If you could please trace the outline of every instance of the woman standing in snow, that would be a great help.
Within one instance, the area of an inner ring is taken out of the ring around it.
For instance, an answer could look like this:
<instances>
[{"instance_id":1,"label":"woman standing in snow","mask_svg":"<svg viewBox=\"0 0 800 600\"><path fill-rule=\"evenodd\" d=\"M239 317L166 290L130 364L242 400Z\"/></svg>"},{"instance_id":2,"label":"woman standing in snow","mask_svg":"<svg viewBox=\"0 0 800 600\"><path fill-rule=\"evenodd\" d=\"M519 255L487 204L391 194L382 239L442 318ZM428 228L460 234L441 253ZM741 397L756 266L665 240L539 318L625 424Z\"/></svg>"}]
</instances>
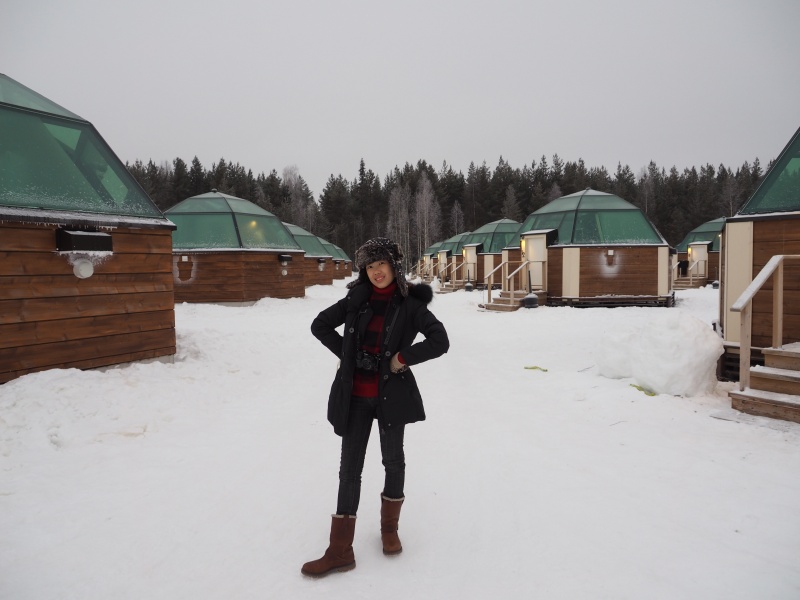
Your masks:
<instances>
[{"instance_id":1,"label":"woman standing in snow","mask_svg":"<svg viewBox=\"0 0 800 600\"><path fill-rule=\"evenodd\" d=\"M303 565L301 573L318 578L333 571L346 571L356 567L352 545L357 511L360 497L361 475L373 420L378 420L382 461L385 468L385 483L381 498L381 534L384 555L400 554L402 548L397 532L400 511L404 498L405 462L403 448L404 425L425 419L421 395L409 367L440 356L449 350L449 342L445 328L427 308L434 295L429 285L407 283L401 266L402 252L397 244L385 238L373 238L356 251L355 263L359 271L357 279L348 284L349 291L345 297L319 314L311 324L311 331L341 362L331 389L328 404L328 419L342 440L337 509L332 518L329 546L321 558ZM422 333L425 339L414 344L417 333ZM335 329L344 324L344 336Z\"/></svg>"}]
</instances>

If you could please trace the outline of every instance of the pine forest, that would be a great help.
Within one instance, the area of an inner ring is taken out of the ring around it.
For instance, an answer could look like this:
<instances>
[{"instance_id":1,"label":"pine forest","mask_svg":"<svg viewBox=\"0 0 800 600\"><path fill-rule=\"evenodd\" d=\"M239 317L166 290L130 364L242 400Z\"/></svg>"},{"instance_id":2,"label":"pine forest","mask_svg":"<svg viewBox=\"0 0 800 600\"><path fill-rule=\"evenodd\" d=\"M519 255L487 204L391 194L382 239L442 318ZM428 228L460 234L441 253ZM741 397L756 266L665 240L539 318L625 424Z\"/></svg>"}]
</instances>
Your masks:
<instances>
[{"instance_id":1,"label":"pine forest","mask_svg":"<svg viewBox=\"0 0 800 600\"><path fill-rule=\"evenodd\" d=\"M343 248L351 257L362 242L379 234L400 241L410 265L429 245L504 217L518 222L553 199L588 188L612 193L639 207L673 247L691 230L706 221L735 214L754 191L764 174L758 158L735 169L707 164L698 168L666 169L652 162L637 173L619 163L613 175L604 167L587 167L582 159L566 163L556 154L516 169L501 157L496 167L471 163L465 175L445 162L438 170L423 160L395 169L381 178L361 161L356 176L351 180L331 175L317 200L295 166L285 168L280 175L274 170L254 176L252 170L222 158L207 170L195 156L190 165L179 158L158 165L137 160L127 167L162 211L187 198L214 190L251 201L281 218Z\"/></svg>"}]
</instances>

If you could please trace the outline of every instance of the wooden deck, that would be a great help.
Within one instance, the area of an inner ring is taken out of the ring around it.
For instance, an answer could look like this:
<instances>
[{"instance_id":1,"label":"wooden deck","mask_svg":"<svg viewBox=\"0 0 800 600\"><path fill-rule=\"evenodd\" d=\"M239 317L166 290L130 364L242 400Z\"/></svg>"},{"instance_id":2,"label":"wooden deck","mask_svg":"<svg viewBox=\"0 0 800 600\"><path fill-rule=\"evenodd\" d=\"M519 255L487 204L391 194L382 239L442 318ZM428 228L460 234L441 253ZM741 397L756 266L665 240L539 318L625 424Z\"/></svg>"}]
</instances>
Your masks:
<instances>
[{"instance_id":1,"label":"wooden deck","mask_svg":"<svg viewBox=\"0 0 800 600\"><path fill-rule=\"evenodd\" d=\"M666 296L615 295L584 297L573 298L548 296L548 305L555 306L598 307L647 306L673 307L675 302L674 292Z\"/></svg>"}]
</instances>

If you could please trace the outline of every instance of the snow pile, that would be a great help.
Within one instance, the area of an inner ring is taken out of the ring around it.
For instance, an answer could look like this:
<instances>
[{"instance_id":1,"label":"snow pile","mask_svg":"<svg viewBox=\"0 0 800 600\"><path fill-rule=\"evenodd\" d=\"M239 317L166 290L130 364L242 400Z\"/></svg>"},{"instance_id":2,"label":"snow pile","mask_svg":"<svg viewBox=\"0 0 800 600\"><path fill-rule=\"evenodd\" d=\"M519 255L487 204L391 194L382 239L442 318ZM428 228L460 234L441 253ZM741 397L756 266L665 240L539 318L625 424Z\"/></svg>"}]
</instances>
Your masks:
<instances>
[{"instance_id":1,"label":"snow pile","mask_svg":"<svg viewBox=\"0 0 800 600\"><path fill-rule=\"evenodd\" d=\"M605 345L595 353L600 375L614 379L631 378L640 386L651 392L682 396L692 396L710 392L715 388L717 362L723 351L722 339L708 326L695 317L678 310L660 313L645 321L637 320L617 324L619 328L609 334Z\"/></svg>"}]
</instances>

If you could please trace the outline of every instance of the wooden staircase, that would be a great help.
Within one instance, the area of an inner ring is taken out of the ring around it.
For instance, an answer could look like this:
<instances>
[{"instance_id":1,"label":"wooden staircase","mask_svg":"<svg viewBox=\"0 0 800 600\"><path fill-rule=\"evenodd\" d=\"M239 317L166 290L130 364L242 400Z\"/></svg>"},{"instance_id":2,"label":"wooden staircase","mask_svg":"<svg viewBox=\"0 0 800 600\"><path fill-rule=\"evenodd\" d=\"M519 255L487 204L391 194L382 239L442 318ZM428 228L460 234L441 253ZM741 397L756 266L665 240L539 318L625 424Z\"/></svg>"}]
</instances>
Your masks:
<instances>
[{"instance_id":1,"label":"wooden staircase","mask_svg":"<svg viewBox=\"0 0 800 600\"><path fill-rule=\"evenodd\" d=\"M732 408L748 414L786 420L800 423L800 342L785 345L780 348L764 348L762 352L765 358L765 365L750 367L750 387L729 392L732 402Z\"/></svg>"},{"instance_id":2,"label":"wooden staircase","mask_svg":"<svg viewBox=\"0 0 800 600\"><path fill-rule=\"evenodd\" d=\"M451 293L464 288L466 282L462 280L458 280L454 281L447 281L441 284L436 293L444 294Z\"/></svg>"},{"instance_id":3,"label":"wooden staircase","mask_svg":"<svg viewBox=\"0 0 800 600\"><path fill-rule=\"evenodd\" d=\"M708 280L706 277L698 276L691 277L685 276L687 277L677 277L673 282L673 289L678 290L693 289L707 286Z\"/></svg>"},{"instance_id":4,"label":"wooden staircase","mask_svg":"<svg viewBox=\"0 0 800 600\"><path fill-rule=\"evenodd\" d=\"M492 301L479 306L485 310L503 312L510 312L515 311L523 306L523 300L529 293L523 290L516 290L512 293L508 291L499 291L497 295L492 297ZM547 300L547 293L543 291L534 292L537 296L539 306L543 306Z\"/></svg>"}]
</instances>

